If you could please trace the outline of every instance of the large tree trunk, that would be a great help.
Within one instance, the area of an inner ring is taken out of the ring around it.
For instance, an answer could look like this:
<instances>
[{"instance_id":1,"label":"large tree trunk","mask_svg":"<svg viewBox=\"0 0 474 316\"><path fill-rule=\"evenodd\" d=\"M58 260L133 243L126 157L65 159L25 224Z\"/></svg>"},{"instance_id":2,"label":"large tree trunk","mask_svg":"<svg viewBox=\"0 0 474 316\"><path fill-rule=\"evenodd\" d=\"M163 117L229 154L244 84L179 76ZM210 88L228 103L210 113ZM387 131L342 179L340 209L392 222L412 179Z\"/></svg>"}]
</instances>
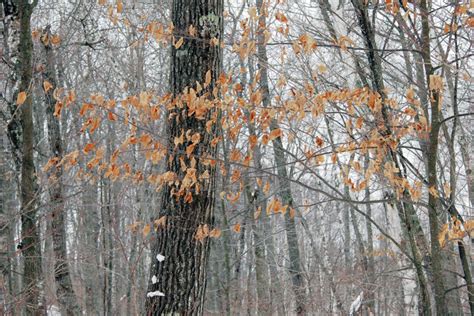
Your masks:
<instances>
[{"instance_id":1,"label":"large tree trunk","mask_svg":"<svg viewBox=\"0 0 474 316\"><path fill-rule=\"evenodd\" d=\"M154 241L146 306L148 315L174 314L193 315L202 313L206 281L206 264L209 253L209 237L199 241L195 238L198 227L212 226L214 195L215 168L206 163L205 156L214 154L210 145L215 129L213 127L210 133L206 132L206 122L216 113L210 104L202 116L193 115L189 107L197 105L183 102L181 107L175 106L169 109L167 126L168 140L167 171L173 173L181 180L180 184L164 185L160 216L166 216L166 225L158 229ZM170 87L174 97L179 99L186 87L195 87L196 81L204 83L210 73L210 83L199 93L206 102L211 102L213 88L220 73L221 48L210 43L212 38L220 39L223 31L223 0L174 0L172 6L172 20L178 41L180 36L185 36L191 24L196 30L195 38L187 38L180 47L172 46L171 63ZM183 154L192 143L186 139L182 144L175 144L174 139L187 132L191 134L200 133L200 142L196 146L192 155ZM186 185L187 179L200 175L207 171L210 175L208 179L199 180L199 191L196 184ZM180 159L186 164L187 169L182 171ZM162 261L156 259L159 254L166 258ZM195 166L191 166L191 160L195 159Z\"/></svg>"},{"instance_id":2,"label":"large tree trunk","mask_svg":"<svg viewBox=\"0 0 474 316\"><path fill-rule=\"evenodd\" d=\"M66 235L66 211L64 207L64 200L62 188L63 184L62 178L63 174L61 166L55 166L50 176L51 181L50 190L50 199L52 212L51 216L52 220L52 236L55 261L54 268L54 275L56 283L56 295L61 307L62 312L66 315L76 315L81 313L73 288L70 273L69 263L67 258ZM46 100L46 109L48 128L48 134L50 149L54 158L60 161L63 157L63 149L59 121L55 116L55 101L53 95L53 89L45 90ZM46 65L43 75L44 80L50 83L53 87L57 87L55 71L54 53L50 41L43 41ZM49 26L43 34L46 38L51 36Z\"/></svg>"}]
</instances>

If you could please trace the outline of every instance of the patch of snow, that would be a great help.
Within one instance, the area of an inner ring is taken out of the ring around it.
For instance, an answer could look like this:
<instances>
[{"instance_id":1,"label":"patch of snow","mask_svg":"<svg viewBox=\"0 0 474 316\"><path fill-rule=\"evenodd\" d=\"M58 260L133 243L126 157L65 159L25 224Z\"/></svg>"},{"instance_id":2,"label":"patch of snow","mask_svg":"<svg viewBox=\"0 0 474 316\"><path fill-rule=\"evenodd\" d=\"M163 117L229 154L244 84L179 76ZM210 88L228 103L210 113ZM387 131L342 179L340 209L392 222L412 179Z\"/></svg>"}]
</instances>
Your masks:
<instances>
[{"instance_id":1,"label":"patch of snow","mask_svg":"<svg viewBox=\"0 0 474 316\"><path fill-rule=\"evenodd\" d=\"M159 291L155 291L153 292L149 292L147 293L147 297L151 298L152 297L161 296L165 296L165 294Z\"/></svg>"},{"instance_id":2,"label":"patch of snow","mask_svg":"<svg viewBox=\"0 0 474 316\"><path fill-rule=\"evenodd\" d=\"M52 305L48 307L47 312L47 316L61 316L61 313L59 307L55 305Z\"/></svg>"},{"instance_id":3,"label":"patch of snow","mask_svg":"<svg viewBox=\"0 0 474 316\"><path fill-rule=\"evenodd\" d=\"M157 262L161 262L165 260L165 256L161 255L162 254L157 254L156 259L159 261Z\"/></svg>"},{"instance_id":4,"label":"patch of snow","mask_svg":"<svg viewBox=\"0 0 474 316\"><path fill-rule=\"evenodd\" d=\"M158 281L157 277L154 275L153 275L151 280L152 282L152 284L156 284Z\"/></svg>"},{"instance_id":5,"label":"patch of snow","mask_svg":"<svg viewBox=\"0 0 474 316\"><path fill-rule=\"evenodd\" d=\"M363 299L363 293L362 291L359 295L352 303L349 310L349 315L352 316L356 314L359 310L361 307Z\"/></svg>"}]
</instances>

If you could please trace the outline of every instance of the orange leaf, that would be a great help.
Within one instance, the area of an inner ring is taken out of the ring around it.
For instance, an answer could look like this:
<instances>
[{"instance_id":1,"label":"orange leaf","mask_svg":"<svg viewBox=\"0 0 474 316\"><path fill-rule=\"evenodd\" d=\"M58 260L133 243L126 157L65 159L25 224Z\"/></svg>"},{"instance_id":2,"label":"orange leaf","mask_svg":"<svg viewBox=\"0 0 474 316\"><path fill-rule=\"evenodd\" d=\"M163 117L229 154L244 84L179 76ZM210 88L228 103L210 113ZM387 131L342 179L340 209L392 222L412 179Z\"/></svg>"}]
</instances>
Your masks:
<instances>
[{"instance_id":1,"label":"orange leaf","mask_svg":"<svg viewBox=\"0 0 474 316\"><path fill-rule=\"evenodd\" d=\"M270 190L270 183L267 181L264 186L263 191L265 194L269 194L268 193Z\"/></svg>"},{"instance_id":2,"label":"orange leaf","mask_svg":"<svg viewBox=\"0 0 474 316\"><path fill-rule=\"evenodd\" d=\"M186 153L189 158L190 156L193 152L195 148L196 145L194 144L192 144L186 147Z\"/></svg>"},{"instance_id":3,"label":"orange leaf","mask_svg":"<svg viewBox=\"0 0 474 316\"><path fill-rule=\"evenodd\" d=\"M184 38L182 36L174 45L175 48L178 49L182 46L184 42Z\"/></svg>"},{"instance_id":4,"label":"orange leaf","mask_svg":"<svg viewBox=\"0 0 474 316\"><path fill-rule=\"evenodd\" d=\"M241 176L241 174L239 170L238 169L234 169L231 177L231 182L233 183L239 180Z\"/></svg>"},{"instance_id":5,"label":"orange leaf","mask_svg":"<svg viewBox=\"0 0 474 316\"><path fill-rule=\"evenodd\" d=\"M196 28L192 25L190 25L188 29L188 32L191 37L194 37L196 34Z\"/></svg>"},{"instance_id":6,"label":"orange leaf","mask_svg":"<svg viewBox=\"0 0 474 316\"><path fill-rule=\"evenodd\" d=\"M60 36L58 35L53 35L50 40L50 43L54 45L59 45L61 41Z\"/></svg>"},{"instance_id":7,"label":"orange leaf","mask_svg":"<svg viewBox=\"0 0 474 316\"><path fill-rule=\"evenodd\" d=\"M199 143L200 141L200 135L199 133L195 133L191 138L192 143L195 144Z\"/></svg>"},{"instance_id":8,"label":"orange leaf","mask_svg":"<svg viewBox=\"0 0 474 316\"><path fill-rule=\"evenodd\" d=\"M60 116L63 105L63 103L58 101L59 102L56 102L55 106L55 110L53 114L53 116L58 117Z\"/></svg>"},{"instance_id":9,"label":"orange leaf","mask_svg":"<svg viewBox=\"0 0 474 316\"><path fill-rule=\"evenodd\" d=\"M212 229L209 233L209 237L214 238L218 238L220 237L222 232L221 231L220 229L216 228Z\"/></svg>"},{"instance_id":10,"label":"orange leaf","mask_svg":"<svg viewBox=\"0 0 474 316\"><path fill-rule=\"evenodd\" d=\"M285 23L289 22L288 21L287 17L282 13L281 12L277 12L275 15L276 19L280 22Z\"/></svg>"},{"instance_id":11,"label":"orange leaf","mask_svg":"<svg viewBox=\"0 0 474 316\"><path fill-rule=\"evenodd\" d=\"M109 111L108 114L108 119L111 121L116 121L116 115L111 111Z\"/></svg>"},{"instance_id":12,"label":"orange leaf","mask_svg":"<svg viewBox=\"0 0 474 316\"><path fill-rule=\"evenodd\" d=\"M233 227L233 229L236 233L240 233L241 229L241 227L240 223L236 223Z\"/></svg>"},{"instance_id":13,"label":"orange leaf","mask_svg":"<svg viewBox=\"0 0 474 316\"><path fill-rule=\"evenodd\" d=\"M236 149L235 149L231 151L230 157L231 161L238 162L236 161L240 161L241 157L241 152Z\"/></svg>"},{"instance_id":14,"label":"orange leaf","mask_svg":"<svg viewBox=\"0 0 474 316\"><path fill-rule=\"evenodd\" d=\"M53 89L53 85L48 81L46 79L43 83L43 87L45 92L47 93L52 87Z\"/></svg>"},{"instance_id":15,"label":"orange leaf","mask_svg":"<svg viewBox=\"0 0 474 316\"><path fill-rule=\"evenodd\" d=\"M175 137L174 139L174 143L176 147L177 146L184 143L184 133L183 131L179 137Z\"/></svg>"},{"instance_id":16,"label":"orange leaf","mask_svg":"<svg viewBox=\"0 0 474 316\"><path fill-rule=\"evenodd\" d=\"M240 197L240 192L238 192L234 194L233 195L228 193L227 196L227 200L233 204L237 202Z\"/></svg>"},{"instance_id":17,"label":"orange leaf","mask_svg":"<svg viewBox=\"0 0 474 316\"><path fill-rule=\"evenodd\" d=\"M207 224L203 225L199 225L196 232L195 237L196 240L201 241L205 238L209 236L209 228Z\"/></svg>"},{"instance_id":18,"label":"orange leaf","mask_svg":"<svg viewBox=\"0 0 474 316\"><path fill-rule=\"evenodd\" d=\"M23 92L18 93L17 99L16 103L18 104L16 105L22 105L26 100L27 96L26 92L22 91Z\"/></svg>"},{"instance_id":19,"label":"orange leaf","mask_svg":"<svg viewBox=\"0 0 474 316\"><path fill-rule=\"evenodd\" d=\"M117 13L122 13L123 9L123 3L120 1L118 1L117 4Z\"/></svg>"},{"instance_id":20,"label":"orange leaf","mask_svg":"<svg viewBox=\"0 0 474 316\"><path fill-rule=\"evenodd\" d=\"M442 248L445 246L446 242L446 237L449 228L447 223L443 225L438 235L438 241L440 245L441 249Z\"/></svg>"},{"instance_id":21,"label":"orange leaf","mask_svg":"<svg viewBox=\"0 0 474 316\"><path fill-rule=\"evenodd\" d=\"M249 141L250 149L252 150L255 146L257 143L257 136L255 135L250 135L249 137Z\"/></svg>"},{"instance_id":22,"label":"orange leaf","mask_svg":"<svg viewBox=\"0 0 474 316\"><path fill-rule=\"evenodd\" d=\"M151 226L152 225L148 224L144 226L142 233L143 233L143 237L147 237L151 230Z\"/></svg>"},{"instance_id":23,"label":"orange leaf","mask_svg":"<svg viewBox=\"0 0 474 316\"><path fill-rule=\"evenodd\" d=\"M89 103L83 103L83 105L80 110L79 114L80 116L84 116L87 111L93 109L93 105Z\"/></svg>"},{"instance_id":24,"label":"orange leaf","mask_svg":"<svg viewBox=\"0 0 474 316\"><path fill-rule=\"evenodd\" d=\"M294 208L290 208L289 215L290 218L294 218L296 214L296 212Z\"/></svg>"},{"instance_id":25,"label":"orange leaf","mask_svg":"<svg viewBox=\"0 0 474 316\"><path fill-rule=\"evenodd\" d=\"M163 216L158 219L154 221L154 227L155 231L160 227L165 227L166 223L166 216Z\"/></svg>"},{"instance_id":26,"label":"orange leaf","mask_svg":"<svg viewBox=\"0 0 474 316\"><path fill-rule=\"evenodd\" d=\"M205 80L204 87L210 86L209 85L211 82L212 77L211 76L211 72L209 69L206 73L205 78Z\"/></svg>"},{"instance_id":27,"label":"orange leaf","mask_svg":"<svg viewBox=\"0 0 474 316\"><path fill-rule=\"evenodd\" d=\"M278 128L273 130L270 133L270 140L272 140L282 136L282 132L281 129Z\"/></svg>"},{"instance_id":28,"label":"orange leaf","mask_svg":"<svg viewBox=\"0 0 474 316\"><path fill-rule=\"evenodd\" d=\"M315 140L315 142L318 147L322 147L324 145L324 141L321 137L317 136Z\"/></svg>"}]
</instances>

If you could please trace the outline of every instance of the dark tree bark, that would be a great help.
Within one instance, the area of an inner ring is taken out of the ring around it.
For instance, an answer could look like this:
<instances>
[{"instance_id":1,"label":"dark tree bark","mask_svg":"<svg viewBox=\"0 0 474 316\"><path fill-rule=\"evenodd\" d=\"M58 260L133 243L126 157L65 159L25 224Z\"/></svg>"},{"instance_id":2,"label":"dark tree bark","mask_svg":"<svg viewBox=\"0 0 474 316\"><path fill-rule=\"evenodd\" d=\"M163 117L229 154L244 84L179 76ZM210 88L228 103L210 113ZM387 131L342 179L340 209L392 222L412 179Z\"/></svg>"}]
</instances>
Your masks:
<instances>
[{"instance_id":1,"label":"dark tree bark","mask_svg":"<svg viewBox=\"0 0 474 316\"><path fill-rule=\"evenodd\" d=\"M63 185L62 175L63 176L62 166L54 166L51 174L50 197L52 212L51 216L52 220L52 236L55 261L54 268L54 275L56 283L56 295L62 310L65 315L77 315L81 314L81 309L77 302L73 288L70 274L70 270L67 256L66 237L66 211L64 206ZM49 25L43 33L43 43L45 62L46 67L42 78L54 87L45 92L49 145L53 158L60 162L63 157L63 149L59 121L55 116L56 101L53 96L53 91L57 86L57 82L55 74L55 55L50 41L46 39L51 37ZM60 114L56 112L56 116Z\"/></svg>"},{"instance_id":2,"label":"dark tree bark","mask_svg":"<svg viewBox=\"0 0 474 316\"><path fill-rule=\"evenodd\" d=\"M216 80L220 73L221 55L220 47L212 44L211 38L221 39L223 27L223 0L174 0L172 6L172 19L176 41L187 34L191 24L196 30L195 36L187 36L182 46L173 45L171 52L170 90L177 101L186 87L196 88L196 80L205 88L197 93L208 106L198 104L200 115L196 114L192 108L197 105L179 101L169 110L167 124L168 140L167 171L175 174L180 182L164 186L159 216L166 216L166 225L157 229L153 246L150 276L146 305L147 315L177 314L184 315L193 315L202 314L204 296L206 284L206 264L209 254L209 237L197 241L196 236L197 229L206 225L210 230L212 225L214 197L215 168L210 165L206 156L213 156L214 149L209 145L216 132L215 124L208 133L205 125L211 118L217 123L217 113L211 104ZM175 138L179 138L182 133L200 134L200 140L194 149L192 155L186 155L186 148L193 143L185 139L182 144L175 144ZM206 170L210 177L198 180L190 185L185 185L185 180L202 175ZM210 85L203 85L210 73ZM157 260L157 255L165 256L164 261ZM187 165L186 169L181 168L183 162ZM195 166L191 163L195 158Z\"/></svg>"},{"instance_id":3,"label":"dark tree bark","mask_svg":"<svg viewBox=\"0 0 474 316\"><path fill-rule=\"evenodd\" d=\"M35 314L39 312L40 302L40 295L39 284L41 276L41 259L39 235L37 227L37 215L36 200L37 196L34 160L34 150L33 145L34 139L33 110L31 85L32 79L32 60L33 46L31 32L31 17L35 2L31 4L28 0L19 0L17 3L20 25L18 62L15 66L19 76L19 85L18 92L26 92L26 99L20 107L20 118L22 134L22 141L21 146L22 150L21 169L20 187L21 205L21 226L22 238L21 245L22 255L24 259L24 273L22 291L25 296L26 308L27 314Z\"/></svg>"}]
</instances>

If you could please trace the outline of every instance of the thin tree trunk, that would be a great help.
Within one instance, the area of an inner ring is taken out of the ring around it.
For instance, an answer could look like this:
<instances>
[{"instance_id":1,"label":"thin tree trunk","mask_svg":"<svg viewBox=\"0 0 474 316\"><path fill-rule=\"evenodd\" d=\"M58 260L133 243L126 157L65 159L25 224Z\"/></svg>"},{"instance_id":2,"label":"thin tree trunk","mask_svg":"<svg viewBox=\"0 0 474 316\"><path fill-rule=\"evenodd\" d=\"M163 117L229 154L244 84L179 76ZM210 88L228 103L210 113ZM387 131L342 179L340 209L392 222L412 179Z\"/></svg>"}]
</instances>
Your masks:
<instances>
[{"instance_id":1,"label":"thin tree trunk","mask_svg":"<svg viewBox=\"0 0 474 316\"><path fill-rule=\"evenodd\" d=\"M431 261L434 284L436 311L439 315L446 315L448 311L446 304L445 282L442 267L442 259L440 246L438 241L439 229L439 199L431 190L437 190L438 181L437 174L438 140L440 127L439 115L440 117L440 91L429 88L431 95L430 101L431 107L431 127L429 132L428 159L427 163L428 183L430 190L428 201L428 212L431 240ZM434 70L432 66L431 59L429 16L428 5L426 0L421 0L420 5L420 10L422 29L422 43L421 47L425 70L425 80L430 86L430 76L434 75Z\"/></svg>"},{"instance_id":2,"label":"thin tree trunk","mask_svg":"<svg viewBox=\"0 0 474 316\"><path fill-rule=\"evenodd\" d=\"M292 286L295 296L295 310L297 315L302 315L306 314L306 296L303 275L301 266L301 262L296 225L294 217L287 212L284 219L290 262L289 271L291 276ZM265 43L264 31L266 27L266 9L263 0L257 0L256 3L259 16L257 43L257 52L258 64L261 76L260 81L260 88L262 92L262 102L265 107L271 106L267 66L268 68L268 60ZM281 189L279 194L283 205L288 205L289 209L293 207L293 198L290 185L291 185L286 168L286 160L282 140L280 136L272 141L274 151L275 161ZM279 128L276 120L272 120L270 126L272 130Z\"/></svg>"},{"instance_id":3,"label":"thin tree trunk","mask_svg":"<svg viewBox=\"0 0 474 316\"><path fill-rule=\"evenodd\" d=\"M11 176L8 176L7 159L7 147L5 143L6 138L2 132L0 135L0 174L2 175L0 178L0 314L5 315L9 313L9 300L11 296L11 289L8 283L11 268L10 261L10 249L9 244L14 241L10 239L11 232L10 232L13 221L10 217L7 210L7 198L9 197L8 190L14 186ZM3 132L3 127L1 124L0 128Z\"/></svg>"},{"instance_id":4,"label":"thin tree trunk","mask_svg":"<svg viewBox=\"0 0 474 316\"><path fill-rule=\"evenodd\" d=\"M270 218L263 218L263 230L266 237L264 240L264 248L266 248L266 262L268 263L270 275L270 291L269 304L273 307L275 302L277 308L276 313L279 315L284 315L285 313L284 307L282 301L284 297L283 293L283 289L281 285L276 266L275 253L276 252L275 248L273 235L271 227ZM257 178L263 179L262 153L260 147L257 143L253 148L248 149L252 151L253 157L253 161ZM250 112L246 109L243 110L248 122L249 137L258 137L255 125L250 118ZM255 205L253 211L261 210L266 210L267 202L266 204L267 199L265 196L254 201ZM255 70L252 61L249 57L249 77L253 78L255 74ZM244 90L247 89L247 77L245 73L242 73L240 77L241 79L241 84ZM240 65L242 69L245 68L242 58L240 61ZM256 180L252 182L256 189L258 186ZM243 91L238 93L243 96ZM254 215L250 214L250 218Z\"/></svg>"},{"instance_id":5,"label":"thin tree trunk","mask_svg":"<svg viewBox=\"0 0 474 316\"><path fill-rule=\"evenodd\" d=\"M268 281L269 281L269 276L266 258L264 241L262 237L262 229L261 225L257 225L258 221L254 218L249 218L252 222L253 247L255 259L255 270L257 286L257 315L271 315L271 306ZM257 209L258 191L250 191L248 180L244 185L245 187L249 208L249 217L258 210Z\"/></svg>"}]
</instances>

